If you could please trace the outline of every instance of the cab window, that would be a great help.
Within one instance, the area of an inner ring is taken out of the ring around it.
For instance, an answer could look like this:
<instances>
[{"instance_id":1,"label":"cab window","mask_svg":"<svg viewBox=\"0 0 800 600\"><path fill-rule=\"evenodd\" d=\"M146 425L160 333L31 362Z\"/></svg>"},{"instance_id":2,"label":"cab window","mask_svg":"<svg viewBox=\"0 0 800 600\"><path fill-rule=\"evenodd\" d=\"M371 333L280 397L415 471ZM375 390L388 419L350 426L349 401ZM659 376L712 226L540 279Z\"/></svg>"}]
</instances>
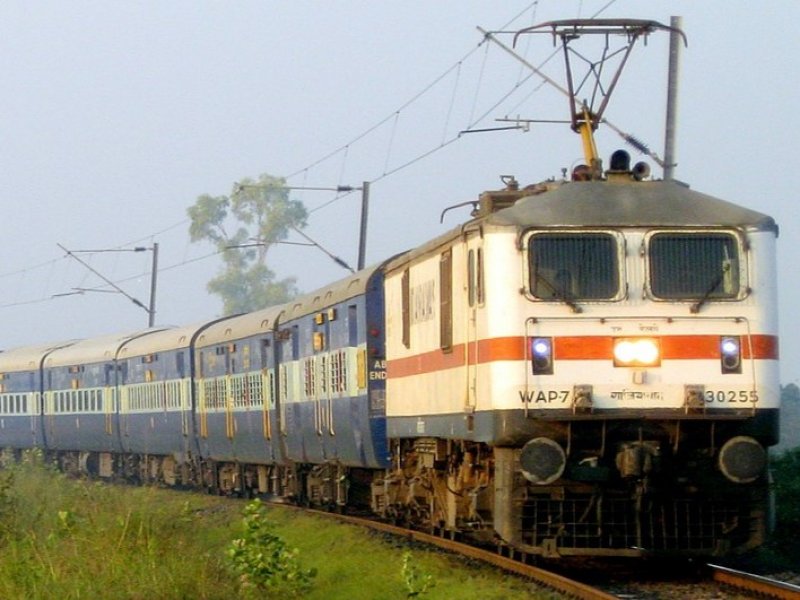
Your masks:
<instances>
[{"instance_id":1,"label":"cab window","mask_svg":"<svg viewBox=\"0 0 800 600\"><path fill-rule=\"evenodd\" d=\"M737 239L730 233L688 232L684 233L657 233L649 239L648 250L650 289L653 295L658 298L673 300L730 299L738 297L740 290L739 257Z\"/></svg>"},{"instance_id":2,"label":"cab window","mask_svg":"<svg viewBox=\"0 0 800 600\"><path fill-rule=\"evenodd\" d=\"M607 300L616 298L619 292L620 284L618 247L616 239L611 234L601 233L559 233L539 233L531 236L528 243L531 293L538 299L567 301L578 300Z\"/></svg>"}]
</instances>

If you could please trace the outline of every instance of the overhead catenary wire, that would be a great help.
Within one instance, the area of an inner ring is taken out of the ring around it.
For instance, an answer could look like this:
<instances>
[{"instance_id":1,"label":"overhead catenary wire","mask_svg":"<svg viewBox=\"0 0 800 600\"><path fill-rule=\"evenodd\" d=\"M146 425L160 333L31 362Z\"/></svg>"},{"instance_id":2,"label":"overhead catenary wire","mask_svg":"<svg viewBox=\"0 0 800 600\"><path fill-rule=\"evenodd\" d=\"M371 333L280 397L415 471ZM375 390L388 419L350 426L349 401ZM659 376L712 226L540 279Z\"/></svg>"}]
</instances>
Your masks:
<instances>
[{"instance_id":1,"label":"overhead catenary wire","mask_svg":"<svg viewBox=\"0 0 800 600\"><path fill-rule=\"evenodd\" d=\"M375 183L402 171L423 160L458 140L460 135L446 135L453 112L454 102L459 93L464 65L482 46L485 50L479 78L467 127L474 127L531 79L532 73L520 79L476 118L479 93L490 45L484 37L465 53L459 59L385 117L339 146L303 167L287 175L286 180L302 174L305 180L311 170L338 154L343 154L340 178L344 177L345 166L352 146L359 143L372 133L391 122L392 132L382 172L371 180L364 178L367 183ZM397 165L391 167L392 147L400 123L401 113L415 103L450 76L455 77L449 103L443 121L442 135L438 144L425 149ZM216 256L221 251L215 251L198 257L188 258L176 263L158 268L159 272L169 271ZM64 258L48 261L0 275L4 277L23 274L49 265L52 274ZM153 239L187 223L190 219L185 219L119 247ZM540 1L534 0L510 19L499 29L505 29L533 9L533 20ZM312 214L350 195L353 191L346 191L309 210ZM15 302L14 305L44 302L50 298L43 297L38 299ZM617 0L611 0L593 14L594 18L609 8ZM145 273L114 280L119 283L142 277ZM521 104L545 84L540 84L517 105ZM604 121L611 128L625 137L627 135L612 124ZM627 138L637 141L631 135Z\"/></svg>"},{"instance_id":2,"label":"overhead catenary wire","mask_svg":"<svg viewBox=\"0 0 800 600\"><path fill-rule=\"evenodd\" d=\"M303 173L306 177L310 170L340 153L345 152L345 161L350 147L393 120L397 123L400 113L411 106L454 72L460 75L462 64L485 44L485 39L481 41L461 56L457 61L442 72L388 115L352 138L344 144L335 148L302 168L290 173L285 179L289 179ZM411 159L394 168L388 168L388 154L383 174L370 181L375 182L398 172L427 157L456 140L458 137L452 137L433 148L428 149ZM154 238L188 223L190 219L184 219L150 234L117 246L121 248ZM19 275L42 267L59 263L67 257L63 257L6 273L0 274L0 277ZM507 27L532 9L538 7L539 1L535 0L512 16L501 28ZM165 271L183 266L213 256L218 253L213 253L196 259L189 259L167 267L161 267L158 271ZM347 196L353 192L345 192L319 206L309 210L309 214L315 212Z\"/></svg>"}]
</instances>

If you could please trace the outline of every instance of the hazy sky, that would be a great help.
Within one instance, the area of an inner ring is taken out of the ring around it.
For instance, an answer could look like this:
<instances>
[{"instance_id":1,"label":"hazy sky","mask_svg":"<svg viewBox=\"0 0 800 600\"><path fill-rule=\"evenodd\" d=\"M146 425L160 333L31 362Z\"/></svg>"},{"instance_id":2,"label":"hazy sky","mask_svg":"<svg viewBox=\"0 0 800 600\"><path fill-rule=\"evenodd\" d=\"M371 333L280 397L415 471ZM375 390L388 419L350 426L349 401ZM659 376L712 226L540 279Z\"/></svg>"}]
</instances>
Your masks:
<instances>
[{"instance_id":1,"label":"hazy sky","mask_svg":"<svg viewBox=\"0 0 800 600\"><path fill-rule=\"evenodd\" d=\"M501 126L497 118L562 119L567 116L567 100L494 45L484 43L476 27L516 29L548 20L582 17L645 18L667 23L678 14L690 41L682 56L676 176L698 190L773 215L780 225L779 256L782 373L784 383L800 379L800 344L793 310L800 300L794 244L800 234L796 179L787 175L800 131L796 117L799 2L787 0L758 3L725 0L652 2L555 0L490 2L485 0L292 2L111 2L7 1L0 3L0 188L3 194L0 278L0 348L133 329L145 326L148 314L118 293L63 294L100 285L100 279L59 249L108 249L160 245L156 322L160 324L186 324L219 315L222 302L206 293L205 283L221 265L209 246L188 243L186 210L200 194L228 194L236 180L265 173L289 177L290 185L327 187L373 181L367 259L368 264L420 243L466 219L466 210L450 212L442 226L438 218L443 208L475 198L483 190L501 187L499 175L515 175L524 185L562 174L581 158L579 138L564 125L534 125L532 130L458 135L462 129ZM658 33L636 50L607 111L608 119L662 154L668 36ZM356 265L360 196L305 191L295 193L312 212L306 232L325 248ZM273 251L273 268L282 276L296 275L305 292L347 274L316 248L284 246ZM151 252L79 255L133 297L148 303ZM538 36L517 46L532 64L543 64L554 51L549 37ZM606 129L597 138L603 157L624 144ZM563 83L563 64L558 54L543 69Z\"/></svg>"}]
</instances>

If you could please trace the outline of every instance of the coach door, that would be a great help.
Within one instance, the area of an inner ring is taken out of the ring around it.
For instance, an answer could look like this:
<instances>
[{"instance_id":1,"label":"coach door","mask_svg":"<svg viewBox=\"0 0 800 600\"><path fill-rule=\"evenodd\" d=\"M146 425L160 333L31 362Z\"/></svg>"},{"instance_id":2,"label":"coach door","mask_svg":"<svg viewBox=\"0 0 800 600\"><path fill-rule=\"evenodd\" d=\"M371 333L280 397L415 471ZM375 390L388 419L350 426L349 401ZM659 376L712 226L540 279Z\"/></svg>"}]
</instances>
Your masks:
<instances>
[{"instance_id":1,"label":"coach door","mask_svg":"<svg viewBox=\"0 0 800 600\"><path fill-rule=\"evenodd\" d=\"M283 312L276 319L273 325L274 372L272 394L275 401L275 426L276 440L280 449L280 457L285 461L288 455L287 438L288 433L286 411L286 404L288 400L289 375L286 362L288 357L292 357L292 337L290 329L283 327L281 320Z\"/></svg>"}]
</instances>

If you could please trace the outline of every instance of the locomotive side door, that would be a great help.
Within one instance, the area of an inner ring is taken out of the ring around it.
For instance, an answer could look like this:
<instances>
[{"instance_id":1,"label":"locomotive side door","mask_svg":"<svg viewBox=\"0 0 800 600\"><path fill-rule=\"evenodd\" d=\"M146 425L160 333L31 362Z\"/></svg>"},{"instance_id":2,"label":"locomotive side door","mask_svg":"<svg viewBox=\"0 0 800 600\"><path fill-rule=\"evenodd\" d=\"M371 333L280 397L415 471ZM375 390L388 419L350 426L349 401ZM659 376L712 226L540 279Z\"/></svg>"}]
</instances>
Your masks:
<instances>
[{"instance_id":1,"label":"locomotive side door","mask_svg":"<svg viewBox=\"0 0 800 600\"><path fill-rule=\"evenodd\" d=\"M470 413L474 412L477 402L478 368L479 357L478 352L479 341L478 336L478 312L483 303L484 290L483 285L483 250L481 238L475 237L467 242L465 287L466 287L465 319L466 343L465 353L466 367L466 382L465 411Z\"/></svg>"}]
</instances>

